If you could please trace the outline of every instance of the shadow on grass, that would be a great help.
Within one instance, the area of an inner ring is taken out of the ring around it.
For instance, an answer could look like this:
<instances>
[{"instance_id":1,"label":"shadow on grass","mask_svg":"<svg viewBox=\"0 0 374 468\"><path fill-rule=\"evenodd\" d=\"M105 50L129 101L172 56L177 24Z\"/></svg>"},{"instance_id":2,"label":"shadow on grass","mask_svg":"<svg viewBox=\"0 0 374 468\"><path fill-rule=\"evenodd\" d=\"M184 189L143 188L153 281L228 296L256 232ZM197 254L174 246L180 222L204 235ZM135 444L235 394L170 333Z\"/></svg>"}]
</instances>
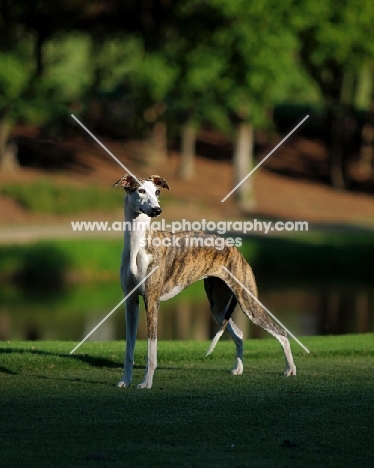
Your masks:
<instances>
[{"instance_id":1,"label":"shadow on grass","mask_svg":"<svg viewBox=\"0 0 374 468\"><path fill-rule=\"evenodd\" d=\"M99 357L94 357L86 354L84 355L72 355L64 353L55 353L47 351L37 350L24 349L20 348L14 348L10 349L0 349L0 354L28 354L66 358L80 361L91 366L96 367L118 368L118 367L123 365L123 363L115 362L111 360L105 358ZM2 369L0 366L0 371Z\"/></svg>"},{"instance_id":2,"label":"shadow on grass","mask_svg":"<svg viewBox=\"0 0 374 468\"><path fill-rule=\"evenodd\" d=\"M96 357L85 354L83 355L72 355L65 353L56 353L48 351L17 348L13 348L11 349L0 349L0 354L22 354L35 355L49 357L55 357L71 359L84 363L97 368L120 369L122 372L123 363L114 361L103 357ZM158 372L163 371L169 371L198 372L216 374L220 374L224 373L228 375L230 374L230 369L218 369L213 367L201 369L192 365L184 366L183 364L180 366L159 366L157 369ZM46 375L28 374L29 378L31 376L41 379L49 379L76 382L81 382L111 386L115 385L112 383L82 379L78 377L66 378L59 377L54 375L50 377ZM3 366L0 366L0 373L17 376L23 373L13 371ZM145 365L134 365L133 370L145 370ZM282 372L267 372L273 375L277 374L282 375Z\"/></svg>"},{"instance_id":3,"label":"shadow on grass","mask_svg":"<svg viewBox=\"0 0 374 468\"><path fill-rule=\"evenodd\" d=\"M4 373L10 375L18 375L18 373L10 370L10 369L5 368L4 366L0 366L0 373Z\"/></svg>"},{"instance_id":4,"label":"shadow on grass","mask_svg":"<svg viewBox=\"0 0 374 468\"><path fill-rule=\"evenodd\" d=\"M13 348L9 349L0 349L0 354L30 354L35 355L48 356L71 359L87 364L94 367L103 368L111 368L115 369L123 366L123 362L118 362L105 358L101 357L97 357L91 356L87 354L79 354L73 355L65 353L56 353L48 351L17 348ZM8 370L2 366L0 366L0 372L18 375L18 374ZM156 369L160 370L164 369L165 370L175 369L176 370L181 369L181 367L159 367ZM139 365L134 365L133 368L135 370L144 369L145 366Z\"/></svg>"},{"instance_id":5,"label":"shadow on grass","mask_svg":"<svg viewBox=\"0 0 374 468\"><path fill-rule=\"evenodd\" d=\"M101 357L94 357L87 355L72 355L64 353L55 353L47 351L16 348L10 349L0 349L0 354L26 354L56 357L72 359L98 368L117 368L122 367L123 364ZM82 379L78 377L66 378L59 377L55 375L51 376L46 375L28 374L29 377L34 377L40 379L65 381L74 382L81 382L93 384L100 384L109 386L113 386L113 383L95 381L93 380ZM18 376L23 373L13 371L3 366L0 366L0 373L4 373L9 375Z\"/></svg>"}]
</instances>

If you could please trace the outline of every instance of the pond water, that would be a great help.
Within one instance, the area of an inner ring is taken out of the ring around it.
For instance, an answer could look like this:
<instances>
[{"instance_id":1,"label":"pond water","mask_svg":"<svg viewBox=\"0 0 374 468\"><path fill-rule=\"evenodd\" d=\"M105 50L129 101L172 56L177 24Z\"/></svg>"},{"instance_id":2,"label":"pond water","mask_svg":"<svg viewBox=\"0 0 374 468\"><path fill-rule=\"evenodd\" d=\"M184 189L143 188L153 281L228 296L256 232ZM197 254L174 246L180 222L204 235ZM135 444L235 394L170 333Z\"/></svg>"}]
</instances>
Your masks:
<instances>
[{"instance_id":1,"label":"pond water","mask_svg":"<svg viewBox=\"0 0 374 468\"><path fill-rule=\"evenodd\" d=\"M0 288L0 340L65 340L80 341L122 300L122 292L117 281L109 282L76 284L57 291L30 291L10 286ZM372 284L364 284L352 281L345 283L305 283L298 281L282 283L257 278L259 287L259 299L295 336L374 332L374 289ZM166 302L161 303L159 318L159 339L170 340L204 340L212 338L217 330L217 326L212 318L204 291L203 282L199 282L184 291L178 296ZM125 339L124 306L123 305L88 339L94 341ZM238 307L233 316L234 320L243 331L246 338L261 338L270 336L252 324ZM141 308L138 338L146 338L146 327L144 305Z\"/></svg>"}]
</instances>

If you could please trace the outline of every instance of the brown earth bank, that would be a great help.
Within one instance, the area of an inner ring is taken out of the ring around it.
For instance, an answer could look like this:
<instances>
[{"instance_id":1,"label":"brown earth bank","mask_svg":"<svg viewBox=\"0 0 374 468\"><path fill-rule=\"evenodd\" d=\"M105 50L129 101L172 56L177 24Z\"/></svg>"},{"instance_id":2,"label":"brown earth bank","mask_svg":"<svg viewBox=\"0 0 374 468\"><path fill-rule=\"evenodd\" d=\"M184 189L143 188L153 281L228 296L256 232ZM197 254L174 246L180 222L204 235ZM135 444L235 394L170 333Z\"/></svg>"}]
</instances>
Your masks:
<instances>
[{"instance_id":1,"label":"brown earth bank","mask_svg":"<svg viewBox=\"0 0 374 468\"><path fill-rule=\"evenodd\" d=\"M328 170L326 149L323 143L295 136L280 147L252 176L255 195L254 211L245 213L239 210L233 194L224 203L220 202L234 187L233 171L231 161L232 146L228 140L213 133L205 131L200 134L197 146L196 173L190 181L183 181L178 177L179 155L176 144L171 146L166 157L160 160L148 157L149 147L144 142L130 141L122 142L100 137L101 142L132 172L141 178L155 173L164 176L171 188L171 192L163 192L161 199L164 203L164 215L167 220L191 219L243 219L262 218L288 220L301 220L328 226L374 227L374 180L363 180L358 176L357 163L353 160L350 169L354 187L348 191L340 191L329 187L327 180ZM14 174L0 173L0 184L9 183L22 184L47 178L52 182L81 187L92 184L109 188L126 171L94 141L82 136L59 142L55 141L29 140L21 158L22 168ZM26 211L12 200L0 195L0 229L11 229L21 225L65 225L73 218L32 213ZM73 217L80 220L122 220L122 191L118 187L118 211L107 213L86 213ZM256 164L261 161L282 137L278 136L257 146Z\"/></svg>"}]
</instances>

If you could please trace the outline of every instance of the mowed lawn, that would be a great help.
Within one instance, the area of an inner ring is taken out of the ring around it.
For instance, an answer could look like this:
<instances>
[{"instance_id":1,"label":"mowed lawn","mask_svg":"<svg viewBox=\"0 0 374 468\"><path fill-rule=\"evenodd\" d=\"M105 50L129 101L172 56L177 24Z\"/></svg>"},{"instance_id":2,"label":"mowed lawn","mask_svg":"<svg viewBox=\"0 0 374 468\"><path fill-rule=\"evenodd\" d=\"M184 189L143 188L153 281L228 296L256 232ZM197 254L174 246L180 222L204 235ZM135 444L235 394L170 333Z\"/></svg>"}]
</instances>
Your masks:
<instances>
[{"instance_id":1,"label":"mowed lawn","mask_svg":"<svg viewBox=\"0 0 374 468\"><path fill-rule=\"evenodd\" d=\"M121 376L124 342L84 343L72 357L69 353L77 343L61 342L0 342L0 467L7 467L223 467L374 467L374 334L334 337L310 337L300 340L312 351L309 356L293 341L292 346L298 371L297 377L286 378L282 375L284 364L281 349L275 340L252 340L245 343L244 375L234 377L228 372L234 363L234 344L229 341L220 341L211 357L204 358L208 342L159 342L159 367L155 374L154 387L150 390L116 388L115 384ZM139 342L136 349L134 385L142 380L147 344Z\"/></svg>"}]
</instances>

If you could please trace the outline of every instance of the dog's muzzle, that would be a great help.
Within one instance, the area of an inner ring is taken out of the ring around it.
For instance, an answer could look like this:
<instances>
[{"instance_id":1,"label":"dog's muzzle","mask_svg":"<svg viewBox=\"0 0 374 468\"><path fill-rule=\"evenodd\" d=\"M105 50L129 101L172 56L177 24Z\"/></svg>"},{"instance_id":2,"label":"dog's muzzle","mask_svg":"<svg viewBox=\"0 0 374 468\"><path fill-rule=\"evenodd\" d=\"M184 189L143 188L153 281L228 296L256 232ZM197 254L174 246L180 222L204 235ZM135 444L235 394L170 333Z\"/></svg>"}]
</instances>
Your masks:
<instances>
[{"instance_id":1,"label":"dog's muzzle","mask_svg":"<svg viewBox=\"0 0 374 468\"><path fill-rule=\"evenodd\" d=\"M156 207L151 209L153 210L152 211L150 217L155 217L159 216L162 212L162 209L160 207Z\"/></svg>"}]
</instances>

